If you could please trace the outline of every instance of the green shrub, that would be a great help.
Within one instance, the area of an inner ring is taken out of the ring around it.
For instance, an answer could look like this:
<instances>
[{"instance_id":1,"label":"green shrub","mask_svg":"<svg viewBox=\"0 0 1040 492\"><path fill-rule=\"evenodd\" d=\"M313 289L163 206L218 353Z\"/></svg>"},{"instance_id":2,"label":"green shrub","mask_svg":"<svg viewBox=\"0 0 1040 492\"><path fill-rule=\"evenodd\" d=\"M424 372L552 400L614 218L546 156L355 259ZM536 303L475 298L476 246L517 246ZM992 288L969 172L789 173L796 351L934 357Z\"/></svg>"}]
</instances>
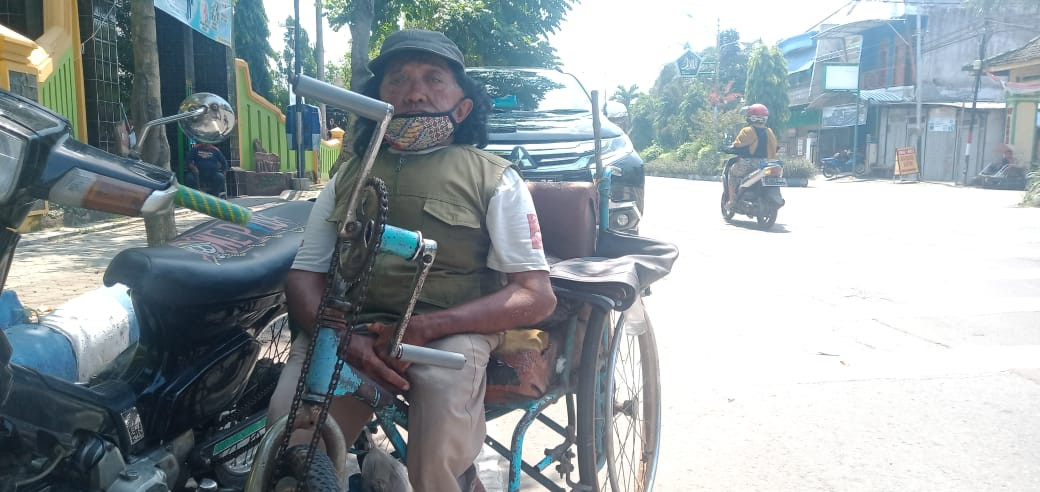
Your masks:
<instances>
[{"instance_id":1,"label":"green shrub","mask_svg":"<svg viewBox=\"0 0 1040 492\"><path fill-rule=\"evenodd\" d=\"M816 176L818 169L814 164L804 158L796 157L789 157L784 159L784 176L788 178L798 178L811 179Z\"/></svg>"},{"instance_id":2,"label":"green shrub","mask_svg":"<svg viewBox=\"0 0 1040 492\"><path fill-rule=\"evenodd\" d=\"M692 162L696 160L698 153L701 149L701 145L694 142L685 142L676 149L675 153L678 160Z\"/></svg>"},{"instance_id":3,"label":"green shrub","mask_svg":"<svg viewBox=\"0 0 1040 492\"><path fill-rule=\"evenodd\" d=\"M696 169L698 174L704 176L721 176L724 165L723 155L712 146L709 145L702 147L698 153Z\"/></svg>"},{"instance_id":4,"label":"green shrub","mask_svg":"<svg viewBox=\"0 0 1040 492\"><path fill-rule=\"evenodd\" d=\"M676 159L673 153L665 153L653 161L646 164L645 168L647 172L667 174L689 174L694 172L692 163Z\"/></svg>"},{"instance_id":5,"label":"green shrub","mask_svg":"<svg viewBox=\"0 0 1040 492\"><path fill-rule=\"evenodd\" d=\"M640 155L645 162L650 162L655 160L659 158L665 151L661 146L655 142L639 152Z\"/></svg>"},{"instance_id":6,"label":"green shrub","mask_svg":"<svg viewBox=\"0 0 1040 492\"><path fill-rule=\"evenodd\" d=\"M1023 198L1022 205L1033 207L1040 207L1040 172L1035 171L1028 174L1028 178L1029 178L1025 193Z\"/></svg>"}]
</instances>

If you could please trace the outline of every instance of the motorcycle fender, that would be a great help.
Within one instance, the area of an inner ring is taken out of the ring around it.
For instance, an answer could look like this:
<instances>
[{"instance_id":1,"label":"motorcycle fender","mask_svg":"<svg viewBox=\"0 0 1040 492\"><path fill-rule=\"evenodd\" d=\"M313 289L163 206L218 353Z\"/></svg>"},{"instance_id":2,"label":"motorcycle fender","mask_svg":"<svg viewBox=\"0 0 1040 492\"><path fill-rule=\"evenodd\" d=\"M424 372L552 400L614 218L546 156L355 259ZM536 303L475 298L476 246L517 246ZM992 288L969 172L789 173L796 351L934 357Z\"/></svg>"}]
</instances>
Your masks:
<instances>
[{"instance_id":1,"label":"motorcycle fender","mask_svg":"<svg viewBox=\"0 0 1040 492\"><path fill-rule=\"evenodd\" d=\"M764 198L768 201L775 205L777 209L785 205L785 201L781 194L780 187L776 186L771 186L769 187L764 187Z\"/></svg>"}]
</instances>

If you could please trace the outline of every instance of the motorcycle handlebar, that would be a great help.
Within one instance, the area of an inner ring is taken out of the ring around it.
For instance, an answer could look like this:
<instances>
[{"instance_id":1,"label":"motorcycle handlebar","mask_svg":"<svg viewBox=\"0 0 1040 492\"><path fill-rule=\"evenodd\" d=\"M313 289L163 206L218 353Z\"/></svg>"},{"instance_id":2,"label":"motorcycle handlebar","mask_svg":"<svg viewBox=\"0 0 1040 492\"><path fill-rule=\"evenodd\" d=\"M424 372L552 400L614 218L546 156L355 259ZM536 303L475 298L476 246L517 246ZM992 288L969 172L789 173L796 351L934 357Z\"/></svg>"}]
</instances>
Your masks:
<instances>
[{"instance_id":1,"label":"motorcycle handlebar","mask_svg":"<svg viewBox=\"0 0 1040 492\"><path fill-rule=\"evenodd\" d=\"M239 225L246 226L251 220L251 210L247 208L179 184L174 200L176 204L215 218L223 220Z\"/></svg>"}]
</instances>

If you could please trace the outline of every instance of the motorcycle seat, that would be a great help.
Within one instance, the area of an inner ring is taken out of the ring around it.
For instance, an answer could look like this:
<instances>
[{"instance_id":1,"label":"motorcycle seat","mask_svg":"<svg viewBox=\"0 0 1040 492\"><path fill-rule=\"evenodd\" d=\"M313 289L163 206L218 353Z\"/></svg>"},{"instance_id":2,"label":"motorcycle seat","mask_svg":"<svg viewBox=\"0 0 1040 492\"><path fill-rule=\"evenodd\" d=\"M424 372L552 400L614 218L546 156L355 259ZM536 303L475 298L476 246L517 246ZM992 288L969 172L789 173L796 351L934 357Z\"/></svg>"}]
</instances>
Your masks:
<instances>
[{"instance_id":1,"label":"motorcycle seat","mask_svg":"<svg viewBox=\"0 0 1040 492\"><path fill-rule=\"evenodd\" d=\"M290 201L253 213L249 226L241 226L218 220L213 220L192 228L164 246L133 248L122 251L113 259L104 275L104 284L110 286L119 283L127 285L133 297L151 303L178 306L223 304L275 293L282 290L286 275L296 255L312 204L308 201Z\"/></svg>"}]
</instances>

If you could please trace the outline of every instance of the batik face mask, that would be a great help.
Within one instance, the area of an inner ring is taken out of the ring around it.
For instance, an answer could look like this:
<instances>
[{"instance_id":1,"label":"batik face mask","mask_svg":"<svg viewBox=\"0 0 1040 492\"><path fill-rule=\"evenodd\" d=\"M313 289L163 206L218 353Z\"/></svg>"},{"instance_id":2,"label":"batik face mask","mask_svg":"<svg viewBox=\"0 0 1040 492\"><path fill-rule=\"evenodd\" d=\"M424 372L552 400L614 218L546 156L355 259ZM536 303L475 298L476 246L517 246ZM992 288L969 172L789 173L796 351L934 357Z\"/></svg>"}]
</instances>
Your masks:
<instances>
[{"instance_id":1,"label":"batik face mask","mask_svg":"<svg viewBox=\"0 0 1040 492\"><path fill-rule=\"evenodd\" d=\"M419 151L428 149L439 144L452 135L456 129L457 123L452 114L462 101L460 100L450 111L433 113L429 112L410 113L393 116L388 125L383 139L393 148L404 151Z\"/></svg>"}]
</instances>

